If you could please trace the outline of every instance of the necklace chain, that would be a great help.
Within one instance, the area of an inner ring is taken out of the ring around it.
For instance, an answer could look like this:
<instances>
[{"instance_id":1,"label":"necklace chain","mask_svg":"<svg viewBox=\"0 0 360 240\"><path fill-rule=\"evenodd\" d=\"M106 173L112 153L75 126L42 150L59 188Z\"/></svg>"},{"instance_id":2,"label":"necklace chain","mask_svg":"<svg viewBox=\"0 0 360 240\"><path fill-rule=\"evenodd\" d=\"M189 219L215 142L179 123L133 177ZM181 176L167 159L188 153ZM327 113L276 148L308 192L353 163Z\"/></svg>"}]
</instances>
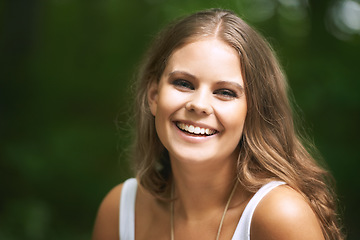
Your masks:
<instances>
[{"instance_id":1,"label":"necklace chain","mask_svg":"<svg viewBox=\"0 0 360 240\"><path fill-rule=\"evenodd\" d=\"M216 239L217 240L219 239L225 216L227 212L229 205L234 194L237 186L238 185L238 181L236 181L230 195L228 199L223 213L222 216L218 229ZM174 184L171 191L171 198L172 200L170 204L170 215L171 233L171 240L174 240L174 203L173 199L174 191Z\"/></svg>"}]
</instances>

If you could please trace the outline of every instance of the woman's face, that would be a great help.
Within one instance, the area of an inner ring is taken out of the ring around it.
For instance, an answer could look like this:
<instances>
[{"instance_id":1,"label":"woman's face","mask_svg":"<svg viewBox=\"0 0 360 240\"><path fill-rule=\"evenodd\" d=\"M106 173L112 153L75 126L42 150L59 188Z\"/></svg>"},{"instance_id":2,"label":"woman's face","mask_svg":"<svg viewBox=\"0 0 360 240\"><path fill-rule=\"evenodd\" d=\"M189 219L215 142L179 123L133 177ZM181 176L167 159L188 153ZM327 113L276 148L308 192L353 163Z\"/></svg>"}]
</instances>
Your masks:
<instances>
[{"instance_id":1,"label":"woman's face","mask_svg":"<svg viewBox=\"0 0 360 240\"><path fill-rule=\"evenodd\" d=\"M170 156L174 160L199 162L232 159L237 158L238 151L237 147L242 135L247 109L247 105L244 87L244 83L240 68L240 62L237 51L222 41L212 38L208 38L190 43L174 51L169 60L159 82L152 84L148 91L148 98L151 111L155 118L155 123L158 136L162 143L168 151Z\"/></svg>"}]
</instances>

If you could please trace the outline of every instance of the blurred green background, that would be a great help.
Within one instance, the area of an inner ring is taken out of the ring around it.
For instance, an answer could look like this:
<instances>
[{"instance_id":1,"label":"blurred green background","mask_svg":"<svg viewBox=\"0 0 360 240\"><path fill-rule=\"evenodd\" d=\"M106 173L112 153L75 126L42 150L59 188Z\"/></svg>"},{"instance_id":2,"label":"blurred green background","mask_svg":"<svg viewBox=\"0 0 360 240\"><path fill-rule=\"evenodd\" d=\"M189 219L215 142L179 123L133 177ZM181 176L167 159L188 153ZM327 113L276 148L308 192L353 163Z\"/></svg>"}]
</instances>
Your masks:
<instances>
[{"instance_id":1,"label":"blurred green background","mask_svg":"<svg viewBox=\"0 0 360 240\"><path fill-rule=\"evenodd\" d=\"M306 125L335 177L349 239L360 239L359 217L360 183L358 171L360 167L359 147L360 101L360 2L347 0L328 1L312 0L238 0L221 1L209 0L43 0L2 0L0 4L0 74L0 240L37 239L89 239L97 209L103 196L114 186L132 175L126 155L122 154L130 140L127 122L128 111L132 98L129 89L136 66L154 34L173 18L205 8L219 7L232 9L254 26L272 43L286 72Z\"/></svg>"}]
</instances>

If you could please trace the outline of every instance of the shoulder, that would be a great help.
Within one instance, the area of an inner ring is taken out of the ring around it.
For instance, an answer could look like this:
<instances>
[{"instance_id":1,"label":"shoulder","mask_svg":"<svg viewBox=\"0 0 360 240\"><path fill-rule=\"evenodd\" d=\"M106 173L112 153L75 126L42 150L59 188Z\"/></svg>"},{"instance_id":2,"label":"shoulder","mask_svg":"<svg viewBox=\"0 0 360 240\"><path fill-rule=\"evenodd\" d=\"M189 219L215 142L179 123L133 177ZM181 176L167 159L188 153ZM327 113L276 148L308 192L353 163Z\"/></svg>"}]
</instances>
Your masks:
<instances>
[{"instance_id":1,"label":"shoulder","mask_svg":"<svg viewBox=\"0 0 360 240\"><path fill-rule=\"evenodd\" d=\"M288 186L279 186L267 194L258 205L254 213L251 225L251 239L254 240L260 239L265 240L275 239L280 240L285 239L289 240L306 239L322 240L324 239L318 219L310 206L301 194Z\"/></svg>"},{"instance_id":2,"label":"shoulder","mask_svg":"<svg viewBox=\"0 0 360 240\"><path fill-rule=\"evenodd\" d=\"M123 184L119 184L112 189L105 197L99 207L93 231L92 240L108 239L110 240L114 239L119 240L119 208L121 191L123 187Z\"/></svg>"}]
</instances>

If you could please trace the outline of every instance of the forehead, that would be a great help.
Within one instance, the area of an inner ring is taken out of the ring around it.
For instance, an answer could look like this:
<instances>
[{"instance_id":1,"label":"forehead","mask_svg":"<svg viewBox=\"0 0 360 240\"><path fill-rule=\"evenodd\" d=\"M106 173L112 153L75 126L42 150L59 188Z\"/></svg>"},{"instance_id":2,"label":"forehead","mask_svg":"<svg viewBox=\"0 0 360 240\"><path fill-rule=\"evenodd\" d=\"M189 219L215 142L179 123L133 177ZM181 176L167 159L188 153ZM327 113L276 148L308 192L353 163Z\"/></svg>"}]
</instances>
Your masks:
<instances>
[{"instance_id":1,"label":"forehead","mask_svg":"<svg viewBox=\"0 0 360 240\"><path fill-rule=\"evenodd\" d=\"M194 51L194 49L204 50L205 47L206 52L210 52L213 53L216 51L222 50L234 55L239 56L238 52L231 45L224 41L218 38L211 36L213 37L205 37L190 39L180 46L174 49L169 58L169 59L174 55L178 54L178 52L190 51Z\"/></svg>"},{"instance_id":2,"label":"forehead","mask_svg":"<svg viewBox=\"0 0 360 240\"><path fill-rule=\"evenodd\" d=\"M213 38L207 38L188 43L177 49L172 53L165 68L164 74L168 74L173 71L185 71L190 73L193 75L206 78L214 78L218 79L227 78L242 78L241 71L239 54L235 49L223 41Z\"/></svg>"}]
</instances>

